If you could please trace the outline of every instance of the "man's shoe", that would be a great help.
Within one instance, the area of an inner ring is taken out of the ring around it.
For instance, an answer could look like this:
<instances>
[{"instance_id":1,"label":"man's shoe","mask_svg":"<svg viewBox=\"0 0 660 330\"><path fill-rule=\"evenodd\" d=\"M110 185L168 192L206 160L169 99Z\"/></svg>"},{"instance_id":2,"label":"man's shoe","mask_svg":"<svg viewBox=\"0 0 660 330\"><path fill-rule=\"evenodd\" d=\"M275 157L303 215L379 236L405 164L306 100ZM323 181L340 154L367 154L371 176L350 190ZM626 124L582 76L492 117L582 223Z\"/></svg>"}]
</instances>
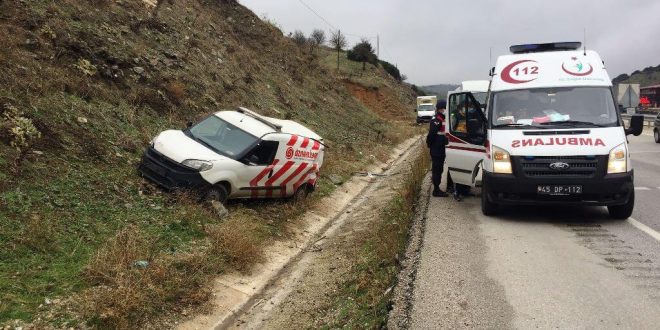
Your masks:
<instances>
[{"instance_id":1,"label":"man's shoe","mask_svg":"<svg viewBox=\"0 0 660 330\"><path fill-rule=\"evenodd\" d=\"M433 191L432 195L435 197L447 197L448 195L447 193L441 190L436 190L438 191Z\"/></svg>"},{"instance_id":2,"label":"man's shoe","mask_svg":"<svg viewBox=\"0 0 660 330\"><path fill-rule=\"evenodd\" d=\"M453 196L455 200L459 202L462 201L462 197L458 194L454 194Z\"/></svg>"}]
</instances>

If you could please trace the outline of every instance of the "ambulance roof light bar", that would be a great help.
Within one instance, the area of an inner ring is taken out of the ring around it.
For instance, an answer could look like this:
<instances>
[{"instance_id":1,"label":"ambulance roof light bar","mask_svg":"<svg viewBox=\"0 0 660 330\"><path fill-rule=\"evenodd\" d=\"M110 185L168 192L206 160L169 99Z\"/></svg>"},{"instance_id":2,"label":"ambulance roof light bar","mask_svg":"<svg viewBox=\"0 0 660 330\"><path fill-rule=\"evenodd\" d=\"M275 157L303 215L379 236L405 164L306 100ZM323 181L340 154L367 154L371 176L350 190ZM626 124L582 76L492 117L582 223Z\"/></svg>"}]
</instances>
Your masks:
<instances>
[{"instance_id":1,"label":"ambulance roof light bar","mask_svg":"<svg viewBox=\"0 0 660 330\"><path fill-rule=\"evenodd\" d=\"M561 51L565 51L576 50L580 48L582 44L581 42L553 42L555 43L532 44L513 45L510 48L511 53L515 54L534 53L538 52Z\"/></svg>"}]
</instances>

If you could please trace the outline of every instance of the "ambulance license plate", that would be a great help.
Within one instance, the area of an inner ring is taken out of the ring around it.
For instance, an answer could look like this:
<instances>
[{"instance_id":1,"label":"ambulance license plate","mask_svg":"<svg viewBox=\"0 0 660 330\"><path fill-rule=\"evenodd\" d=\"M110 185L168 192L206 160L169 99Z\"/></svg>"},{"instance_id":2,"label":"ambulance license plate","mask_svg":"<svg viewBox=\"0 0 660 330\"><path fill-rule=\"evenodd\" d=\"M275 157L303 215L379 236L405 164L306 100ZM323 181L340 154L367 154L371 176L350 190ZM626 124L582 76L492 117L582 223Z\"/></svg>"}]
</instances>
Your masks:
<instances>
[{"instance_id":1,"label":"ambulance license plate","mask_svg":"<svg viewBox=\"0 0 660 330\"><path fill-rule=\"evenodd\" d=\"M537 193L541 195L575 195L582 194L583 188L581 185L539 185L537 188Z\"/></svg>"}]
</instances>

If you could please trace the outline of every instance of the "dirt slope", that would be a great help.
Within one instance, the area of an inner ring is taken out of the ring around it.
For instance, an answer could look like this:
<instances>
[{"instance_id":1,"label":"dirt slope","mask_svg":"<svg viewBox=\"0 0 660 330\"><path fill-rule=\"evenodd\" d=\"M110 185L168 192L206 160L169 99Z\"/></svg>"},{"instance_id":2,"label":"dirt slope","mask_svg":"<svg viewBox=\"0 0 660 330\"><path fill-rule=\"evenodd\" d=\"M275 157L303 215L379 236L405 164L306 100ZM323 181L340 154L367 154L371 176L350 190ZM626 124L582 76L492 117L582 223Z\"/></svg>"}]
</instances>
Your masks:
<instances>
[{"instance_id":1,"label":"dirt slope","mask_svg":"<svg viewBox=\"0 0 660 330\"><path fill-rule=\"evenodd\" d=\"M0 0L0 145L0 324L36 319L61 328L82 321L101 327L119 327L140 322L147 316L168 311L176 312L209 299L208 278L228 270L248 268L251 258L258 259L264 244L288 233L287 222L301 212L281 203L230 204L231 217L220 224L212 213L184 197L165 195L136 176L135 169L142 151L152 137L163 129L184 127L185 123L221 109L247 106L267 115L298 120L318 132L330 144L317 195L326 195L335 188L328 178L334 174L342 178L388 154L390 148L413 132L388 120L407 116L370 110L383 108L361 102L341 82L347 78L346 71L337 72L324 61L324 53L302 50L280 32L234 1L159 1L155 8L139 0L100 0L94 1ZM379 68L369 67L371 73L354 75L376 83L396 93L402 105L412 92L405 86L389 79ZM253 255L217 248L212 233L237 231L246 232L244 244ZM149 261L149 267L140 270L133 265L140 260ZM40 132L24 136L25 128Z\"/></svg>"}]
</instances>

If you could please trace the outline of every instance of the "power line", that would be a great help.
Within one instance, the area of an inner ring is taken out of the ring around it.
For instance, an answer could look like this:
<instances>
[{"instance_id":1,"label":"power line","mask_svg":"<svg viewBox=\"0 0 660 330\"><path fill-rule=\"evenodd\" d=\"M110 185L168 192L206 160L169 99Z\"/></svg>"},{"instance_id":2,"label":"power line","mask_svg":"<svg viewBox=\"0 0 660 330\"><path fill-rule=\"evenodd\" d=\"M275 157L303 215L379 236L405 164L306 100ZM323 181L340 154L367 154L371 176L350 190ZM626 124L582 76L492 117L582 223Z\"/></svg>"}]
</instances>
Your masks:
<instances>
[{"instance_id":1,"label":"power line","mask_svg":"<svg viewBox=\"0 0 660 330\"><path fill-rule=\"evenodd\" d=\"M297 0L311 12L329 26L330 26L333 31L333 32L336 31L340 30L338 29L326 19L310 6L302 0ZM346 33L344 33L344 35L349 36L356 37L361 39L372 40L376 38L377 37L369 36L364 36Z\"/></svg>"},{"instance_id":2,"label":"power line","mask_svg":"<svg viewBox=\"0 0 660 330\"><path fill-rule=\"evenodd\" d=\"M327 20L318 13L312 8L308 5L302 0L297 0L315 15L323 21L334 30L339 30Z\"/></svg>"}]
</instances>

